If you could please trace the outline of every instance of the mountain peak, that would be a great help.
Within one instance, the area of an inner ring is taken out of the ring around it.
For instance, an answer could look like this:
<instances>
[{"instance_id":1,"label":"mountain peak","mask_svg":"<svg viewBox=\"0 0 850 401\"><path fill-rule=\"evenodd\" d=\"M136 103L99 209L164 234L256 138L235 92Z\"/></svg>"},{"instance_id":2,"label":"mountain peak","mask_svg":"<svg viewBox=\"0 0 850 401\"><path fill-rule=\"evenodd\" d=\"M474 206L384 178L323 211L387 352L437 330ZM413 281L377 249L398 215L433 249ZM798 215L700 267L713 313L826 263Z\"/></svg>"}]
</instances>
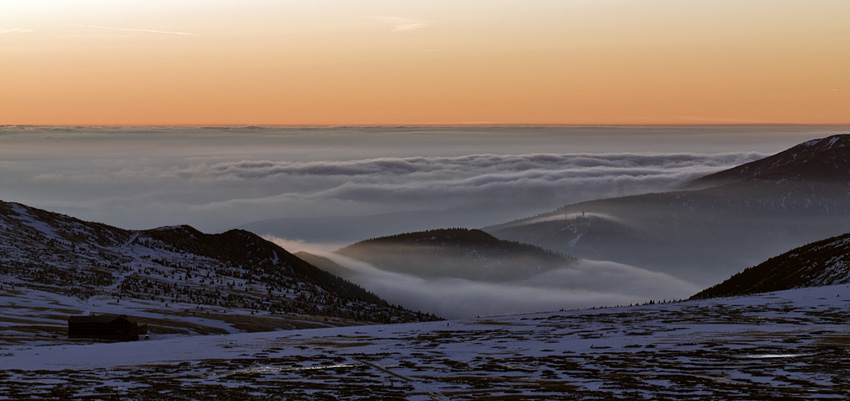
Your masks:
<instances>
[{"instance_id":1,"label":"mountain peak","mask_svg":"<svg viewBox=\"0 0 850 401\"><path fill-rule=\"evenodd\" d=\"M834 135L826 138L816 139L805 142L797 146L812 148L830 149L834 147L847 147L850 143L850 134L841 134L837 135Z\"/></svg>"},{"instance_id":2,"label":"mountain peak","mask_svg":"<svg viewBox=\"0 0 850 401\"><path fill-rule=\"evenodd\" d=\"M820 182L845 182L850 181L850 134L841 134L804 142L772 156L745 164L697 179L688 184L689 188L701 188L749 180L774 181L791 180L795 181L804 180Z\"/></svg>"}]
</instances>

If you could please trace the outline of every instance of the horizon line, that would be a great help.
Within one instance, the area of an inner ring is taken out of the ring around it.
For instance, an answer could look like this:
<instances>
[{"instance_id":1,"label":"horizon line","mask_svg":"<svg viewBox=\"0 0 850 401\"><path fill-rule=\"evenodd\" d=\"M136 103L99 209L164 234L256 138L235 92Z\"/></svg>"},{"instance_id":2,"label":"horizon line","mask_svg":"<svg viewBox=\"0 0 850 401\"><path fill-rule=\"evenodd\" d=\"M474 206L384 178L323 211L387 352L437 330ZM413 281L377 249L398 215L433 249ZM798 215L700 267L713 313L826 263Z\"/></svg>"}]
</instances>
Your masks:
<instances>
[{"instance_id":1,"label":"horizon line","mask_svg":"<svg viewBox=\"0 0 850 401\"><path fill-rule=\"evenodd\" d=\"M520 123L427 123L419 124L415 123L403 124L0 124L0 128L15 127L94 128L138 128L142 127L157 128L389 128L450 127L540 127L687 127L722 127L749 126L753 127L760 126L850 126L850 122L844 123L707 123L685 124L668 123L648 124L610 124L600 123L596 124Z\"/></svg>"}]
</instances>

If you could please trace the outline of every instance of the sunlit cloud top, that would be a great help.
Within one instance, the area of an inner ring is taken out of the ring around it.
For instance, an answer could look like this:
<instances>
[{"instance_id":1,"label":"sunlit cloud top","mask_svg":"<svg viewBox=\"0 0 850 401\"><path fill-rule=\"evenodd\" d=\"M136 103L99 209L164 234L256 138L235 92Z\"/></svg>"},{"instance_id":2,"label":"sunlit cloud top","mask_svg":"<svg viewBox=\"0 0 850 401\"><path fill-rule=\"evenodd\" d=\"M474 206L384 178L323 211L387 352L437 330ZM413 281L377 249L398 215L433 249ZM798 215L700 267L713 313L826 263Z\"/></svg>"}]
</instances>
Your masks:
<instances>
[{"instance_id":1,"label":"sunlit cloud top","mask_svg":"<svg viewBox=\"0 0 850 401\"><path fill-rule=\"evenodd\" d=\"M34 31L30 29L16 28L0 28L0 34L21 33L25 33L32 32Z\"/></svg>"},{"instance_id":2,"label":"sunlit cloud top","mask_svg":"<svg viewBox=\"0 0 850 401\"><path fill-rule=\"evenodd\" d=\"M191 36L195 36L198 34L183 32L168 31L148 29L128 28L108 27L104 26L90 25L70 25L72 26L89 28L96 29L113 30L117 31L136 32L141 32L162 34L183 35Z\"/></svg>"},{"instance_id":3,"label":"sunlit cloud top","mask_svg":"<svg viewBox=\"0 0 850 401\"><path fill-rule=\"evenodd\" d=\"M393 31L405 31L424 28L429 26L429 22L421 21L403 17L387 16L372 16L372 18L387 24L391 26Z\"/></svg>"}]
</instances>

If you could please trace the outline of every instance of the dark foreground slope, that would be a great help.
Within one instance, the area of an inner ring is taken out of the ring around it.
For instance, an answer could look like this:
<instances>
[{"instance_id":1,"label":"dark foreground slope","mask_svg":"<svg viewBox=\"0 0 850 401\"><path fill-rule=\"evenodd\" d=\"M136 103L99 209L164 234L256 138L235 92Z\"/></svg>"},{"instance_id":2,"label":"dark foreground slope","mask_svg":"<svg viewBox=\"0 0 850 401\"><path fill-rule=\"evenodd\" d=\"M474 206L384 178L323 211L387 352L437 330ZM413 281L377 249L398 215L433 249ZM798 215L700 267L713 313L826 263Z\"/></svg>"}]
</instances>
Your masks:
<instances>
[{"instance_id":1,"label":"dark foreground slope","mask_svg":"<svg viewBox=\"0 0 850 401\"><path fill-rule=\"evenodd\" d=\"M442 229L402 234L366 240L341 249L334 253L366 262L380 269L428 278L437 277L452 277L483 281L501 281L525 278L547 271L568 266L574 262L572 258L534 246L498 239L480 230L456 229Z\"/></svg>"},{"instance_id":2,"label":"dark foreground slope","mask_svg":"<svg viewBox=\"0 0 850 401\"><path fill-rule=\"evenodd\" d=\"M850 232L850 135L840 135L807 142L768 158L713 175L693 183L690 187L714 186L697 190L686 190L590 201L566 206L553 212L483 229L499 238L535 244L552 250L586 258L610 260L668 273L704 284L715 283L742 269L786 250L820 239Z\"/></svg>"},{"instance_id":3,"label":"dark foreground slope","mask_svg":"<svg viewBox=\"0 0 850 401\"><path fill-rule=\"evenodd\" d=\"M772 258L756 266L746 269L723 282L694 295L694 299L734 296L776 291L797 288L834 285L850 283L850 233L806 245Z\"/></svg>"},{"instance_id":4,"label":"dark foreground slope","mask_svg":"<svg viewBox=\"0 0 850 401\"><path fill-rule=\"evenodd\" d=\"M281 289L289 288L303 284L313 284L328 293L346 300L351 300L383 305L387 304L377 296L335 275L317 268L280 247L250 232L242 230L232 230L219 234L206 234L186 225L172 228L147 230L146 234L185 251L219 261L231 266L238 266L253 280ZM285 266L285 274L281 274L281 266Z\"/></svg>"},{"instance_id":5,"label":"dark foreground slope","mask_svg":"<svg viewBox=\"0 0 850 401\"><path fill-rule=\"evenodd\" d=\"M46 299L45 304L60 302L67 305L68 313L79 307L79 312L116 311L129 314L156 309L161 318L174 321L168 325L179 326L176 321L197 319L188 317L200 311L239 315L239 330L275 329L274 323L253 324L251 319L288 317L294 319L319 321L331 319L331 324L351 324L359 322L406 322L434 318L392 306L356 285L304 262L285 250L247 231L234 230L219 234L205 234L188 226L174 226L142 231L131 231L84 221L15 203L0 202L0 274L3 278L1 295L20 306L29 303L38 311L34 298ZM220 332L220 329L198 330L194 332ZM282 325L276 327L301 327L297 325ZM50 318L62 318L61 314Z\"/></svg>"}]
</instances>

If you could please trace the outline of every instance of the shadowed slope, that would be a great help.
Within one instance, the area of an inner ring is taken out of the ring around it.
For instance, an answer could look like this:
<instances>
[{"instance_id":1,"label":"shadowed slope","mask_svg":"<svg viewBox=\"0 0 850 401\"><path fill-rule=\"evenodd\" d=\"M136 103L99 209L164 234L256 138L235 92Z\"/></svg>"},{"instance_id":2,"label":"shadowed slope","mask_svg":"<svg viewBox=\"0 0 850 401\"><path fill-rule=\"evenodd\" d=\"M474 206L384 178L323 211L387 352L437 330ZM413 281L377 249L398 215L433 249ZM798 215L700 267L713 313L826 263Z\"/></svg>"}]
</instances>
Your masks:
<instances>
[{"instance_id":1,"label":"shadowed slope","mask_svg":"<svg viewBox=\"0 0 850 401\"><path fill-rule=\"evenodd\" d=\"M499 281L526 278L550 270L570 265L574 260L568 257L535 246L500 240L480 230L456 229L441 229L377 238L363 241L336 251L337 254L367 262L380 269L423 277L454 277L485 281Z\"/></svg>"},{"instance_id":2,"label":"shadowed slope","mask_svg":"<svg viewBox=\"0 0 850 401\"><path fill-rule=\"evenodd\" d=\"M32 293L47 294L75 305L95 305L128 314L134 313L120 309L127 307L155 309L177 321L201 308L212 307L218 312L239 315L241 320L251 320L256 312L275 317L287 316L302 319L318 316L336 318L338 324L351 324L355 322L393 322L426 320L435 318L389 305L375 295L356 285L313 266L274 244L246 231L234 230L219 234L206 234L188 226L173 226L141 231L124 230L98 223L92 223L19 204L0 201L0 275L22 296Z\"/></svg>"},{"instance_id":3,"label":"shadowed slope","mask_svg":"<svg viewBox=\"0 0 850 401\"><path fill-rule=\"evenodd\" d=\"M693 299L709 298L753 294L797 288L833 285L850 283L850 233L813 243L794 249L741 272L723 282L694 295Z\"/></svg>"},{"instance_id":4,"label":"shadowed slope","mask_svg":"<svg viewBox=\"0 0 850 401\"><path fill-rule=\"evenodd\" d=\"M850 232L850 135L841 135L807 142L768 158L722 172L697 181L692 185L703 187L724 182L725 184L697 190L649 194L591 201L565 206L553 212L483 229L499 238L535 244L556 251L583 257L611 260L671 274L706 284L716 282L741 269L791 248L819 239ZM586 216L585 224L576 224L577 216Z\"/></svg>"}]
</instances>

